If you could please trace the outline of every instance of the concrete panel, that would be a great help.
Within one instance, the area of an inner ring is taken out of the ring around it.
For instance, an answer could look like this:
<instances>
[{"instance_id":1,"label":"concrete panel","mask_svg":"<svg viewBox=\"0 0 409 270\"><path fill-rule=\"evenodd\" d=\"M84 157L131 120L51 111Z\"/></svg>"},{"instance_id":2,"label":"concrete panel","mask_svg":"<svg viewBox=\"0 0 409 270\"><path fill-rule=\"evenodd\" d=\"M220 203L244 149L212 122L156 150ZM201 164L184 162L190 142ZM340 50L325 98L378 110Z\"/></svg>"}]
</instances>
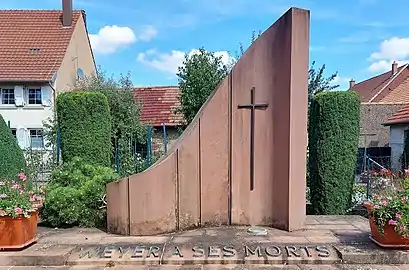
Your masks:
<instances>
[{"instance_id":1,"label":"concrete panel","mask_svg":"<svg viewBox=\"0 0 409 270\"><path fill-rule=\"evenodd\" d=\"M307 112L308 66L309 28L309 12L297 9L292 9L280 20L276 38L278 40L276 50L280 51L273 64L278 67L275 78L276 89L273 93L273 135L274 140L273 176L273 225L278 228L288 230L294 230L302 227L305 217L306 159L307 135Z\"/></svg>"},{"instance_id":2,"label":"concrete panel","mask_svg":"<svg viewBox=\"0 0 409 270\"><path fill-rule=\"evenodd\" d=\"M305 217L305 205L307 126L307 98L309 31L309 11L292 8L264 33L247 51L235 66L231 74L219 85L217 89L202 107L190 125L169 150L169 154L143 173L131 176L129 180L130 235L150 235L184 229L194 226L215 226L224 224L253 225L270 225L287 230L294 230L302 227ZM118 211L127 199L121 197L119 202L110 201L109 219L110 227L114 227L128 215L123 211L115 213L115 207ZM250 108L239 109L238 104L250 104L253 87L254 89L254 102L267 104L263 110L256 109L252 121ZM108 188L109 197L121 196L117 188ZM250 149L251 141L250 137L252 122L254 126L254 152ZM254 153L254 173L250 174L250 161ZM254 190L250 189L250 178L254 175Z\"/></svg>"},{"instance_id":3,"label":"concrete panel","mask_svg":"<svg viewBox=\"0 0 409 270\"><path fill-rule=\"evenodd\" d=\"M130 222L131 220L130 231L130 235L152 235L175 231L177 228L177 192L177 150L169 155L159 163L145 171L139 174L133 175L129 178L130 184L129 188L130 192Z\"/></svg>"},{"instance_id":4,"label":"concrete panel","mask_svg":"<svg viewBox=\"0 0 409 270\"><path fill-rule=\"evenodd\" d=\"M206 105L200 118L200 137L201 169L201 221L203 225L217 225L229 223L229 211L228 207L229 203L229 143L229 114L228 110L229 98L229 80L227 77L219 86L212 98Z\"/></svg>"},{"instance_id":5,"label":"concrete panel","mask_svg":"<svg viewBox=\"0 0 409 270\"><path fill-rule=\"evenodd\" d=\"M179 208L179 229L186 229L196 227L200 224L200 180L199 176L200 172L199 161L200 154L199 149L199 137L200 123L198 120L195 126L189 130L179 148L178 166L179 182L179 200L178 204Z\"/></svg>"},{"instance_id":6,"label":"concrete panel","mask_svg":"<svg viewBox=\"0 0 409 270\"><path fill-rule=\"evenodd\" d=\"M125 235L129 235L129 198L128 196L129 178L124 178L124 179L107 184L107 198L106 196L107 204L107 229L109 233Z\"/></svg>"}]
</instances>

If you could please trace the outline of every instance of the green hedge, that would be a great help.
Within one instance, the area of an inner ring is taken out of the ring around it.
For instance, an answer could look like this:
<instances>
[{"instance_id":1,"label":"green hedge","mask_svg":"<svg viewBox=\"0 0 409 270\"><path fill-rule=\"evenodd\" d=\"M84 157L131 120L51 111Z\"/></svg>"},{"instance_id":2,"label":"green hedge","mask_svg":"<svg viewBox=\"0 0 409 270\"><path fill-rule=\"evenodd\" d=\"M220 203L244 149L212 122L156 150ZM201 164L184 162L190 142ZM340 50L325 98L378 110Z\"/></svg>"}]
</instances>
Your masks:
<instances>
[{"instance_id":1,"label":"green hedge","mask_svg":"<svg viewBox=\"0 0 409 270\"><path fill-rule=\"evenodd\" d=\"M352 197L355 171L358 151L359 129L360 105L359 97L355 92L349 91L322 92L314 96L311 104L309 132L309 183L311 198L311 206L313 214L329 215L344 214L350 206Z\"/></svg>"},{"instance_id":2,"label":"green hedge","mask_svg":"<svg viewBox=\"0 0 409 270\"><path fill-rule=\"evenodd\" d=\"M67 92L57 95L57 118L60 126L61 142L61 152L63 162L68 162L74 159L74 157L78 157L87 162L104 166L111 166L110 158L112 149L111 140L111 119L108 102L106 96L100 93L94 92Z\"/></svg>"},{"instance_id":3,"label":"green hedge","mask_svg":"<svg viewBox=\"0 0 409 270\"><path fill-rule=\"evenodd\" d=\"M23 151L21 149L18 144L16 139L12 134L8 126L0 114L0 180L7 179L15 179L18 173L25 171L26 167L26 163Z\"/></svg>"}]
</instances>

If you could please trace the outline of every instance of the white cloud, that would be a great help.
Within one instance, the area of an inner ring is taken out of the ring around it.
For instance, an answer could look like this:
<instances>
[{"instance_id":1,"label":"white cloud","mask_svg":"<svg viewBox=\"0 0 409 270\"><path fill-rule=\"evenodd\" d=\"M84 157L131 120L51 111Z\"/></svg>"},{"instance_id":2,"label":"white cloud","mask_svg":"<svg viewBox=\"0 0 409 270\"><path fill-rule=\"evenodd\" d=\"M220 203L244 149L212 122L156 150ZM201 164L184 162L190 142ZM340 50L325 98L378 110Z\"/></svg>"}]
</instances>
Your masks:
<instances>
[{"instance_id":1,"label":"white cloud","mask_svg":"<svg viewBox=\"0 0 409 270\"><path fill-rule=\"evenodd\" d=\"M382 73L392 69L391 68L393 61L396 61L398 64L400 66L408 62L409 54L409 38L404 38L395 37L383 41L380 45L379 51L372 53L368 59L371 63L372 62L368 68L369 71L375 73Z\"/></svg>"},{"instance_id":2,"label":"white cloud","mask_svg":"<svg viewBox=\"0 0 409 270\"><path fill-rule=\"evenodd\" d=\"M128 27L122 27L115 25L111 26L105 26L99 30L98 34L90 34L90 39L91 45L93 49L96 53L107 54L113 53L119 49L130 45L137 41L137 37L132 29Z\"/></svg>"},{"instance_id":3,"label":"white cloud","mask_svg":"<svg viewBox=\"0 0 409 270\"><path fill-rule=\"evenodd\" d=\"M369 71L376 73L382 73L391 70L392 66L393 60L381 60L371 64L368 68ZM402 60L396 61L398 64L398 66L400 66L407 63L409 61Z\"/></svg>"},{"instance_id":4,"label":"white cloud","mask_svg":"<svg viewBox=\"0 0 409 270\"><path fill-rule=\"evenodd\" d=\"M386 40L383 41L380 46L380 50L378 52L372 53L369 59L372 60L393 60L404 59L409 56L409 38L403 38L393 37L392 39Z\"/></svg>"},{"instance_id":5,"label":"white cloud","mask_svg":"<svg viewBox=\"0 0 409 270\"><path fill-rule=\"evenodd\" d=\"M185 52L174 50L169 53L160 53L153 49L147 51L144 53L139 53L137 57L137 61L161 71L167 73L174 75L178 72L178 67L182 65L185 56ZM236 60L226 51L218 51L213 53L214 55L221 58L223 64L229 64ZM189 53L191 55L200 52L196 49L192 49Z\"/></svg>"},{"instance_id":6,"label":"white cloud","mask_svg":"<svg viewBox=\"0 0 409 270\"><path fill-rule=\"evenodd\" d=\"M89 35L92 48L93 48L94 52L102 54L111 54L122 48L126 47L133 44L139 40L146 41L153 39L157 35L157 31L155 27L149 25L142 27L137 35L131 28L123 26L111 25L113 26L105 26L99 30L97 34L91 34Z\"/></svg>"},{"instance_id":7,"label":"white cloud","mask_svg":"<svg viewBox=\"0 0 409 270\"><path fill-rule=\"evenodd\" d=\"M341 90L350 88L349 87L349 81L352 79L350 78L337 75L332 82L332 85L339 85L339 88L338 86L337 90L339 89Z\"/></svg>"},{"instance_id":8,"label":"white cloud","mask_svg":"<svg viewBox=\"0 0 409 270\"><path fill-rule=\"evenodd\" d=\"M138 35L138 38L143 41L149 41L157 36L157 30L155 27L151 25L148 25L143 27Z\"/></svg>"}]
</instances>

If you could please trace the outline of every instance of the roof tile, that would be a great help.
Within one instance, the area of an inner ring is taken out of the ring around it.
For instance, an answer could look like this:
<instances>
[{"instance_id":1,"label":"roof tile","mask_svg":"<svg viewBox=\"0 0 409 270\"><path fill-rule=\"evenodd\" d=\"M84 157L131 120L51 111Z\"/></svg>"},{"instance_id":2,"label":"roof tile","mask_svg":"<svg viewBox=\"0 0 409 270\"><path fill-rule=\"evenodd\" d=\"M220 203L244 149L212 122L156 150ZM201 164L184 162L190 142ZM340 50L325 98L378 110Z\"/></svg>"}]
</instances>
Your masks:
<instances>
[{"instance_id":1,"label":"roof tile","mask_svg":"<svg viewBox=\"0 0 409 270\"><path fill-rule=\"evenodd\" d=\"M405 123L409 123L409 104L398 111L389 118L388 119L384 124L385 125L401 124Z\"/></svg>"},{"instance_id":2,"label":"roof tile","mask_svg":"<svg viewBox=\"0 0 409 270\"><path fill-rule=\"evenodd\" d=\"M134 89L134 93L135 101L139 102L140 101L142 105L141 110L141 117L140 119L142 123L149 124L153 126L160 126L164 123L168 126L176 126L182 124L183 118L181 114L176 114L175 111L180 105L178 98L179 90L178 86L157 86L155 87L143 87Z\"/></svg>"},{"instance_id":3,"label":"roof tile","mask_svg":"<svg viewBox=\"0 0 409 270\"><path fill-rule=\"evenodd\" d=\"M384 73L361 82L354 85L351 90L357 92L361 98L361 102L369 102L373 97L378 96L372 102L378 102L392 91L402 82L402 78L404 80L409 77L409 71L406 72L402 71L401 75L400 75L392 81L393 76L392 75L392 70ZM405 65L398 68L398 73L407 66ZM389 82L391 87L386 87L387 89L382 90Z\"/></svg>"},{"instance_id":4,"label":"roof tile","mask_svg":"<svg viewBox=\"0 0 409 270\"><path fill-rule=\"evenodd\" d=\"M52 76L59 68L65 54L76 24L83 11L73 11L73 27L62 27L62 10L0 10L0 80L6 81L50 80Z\"/></svg>"}]
</instances>

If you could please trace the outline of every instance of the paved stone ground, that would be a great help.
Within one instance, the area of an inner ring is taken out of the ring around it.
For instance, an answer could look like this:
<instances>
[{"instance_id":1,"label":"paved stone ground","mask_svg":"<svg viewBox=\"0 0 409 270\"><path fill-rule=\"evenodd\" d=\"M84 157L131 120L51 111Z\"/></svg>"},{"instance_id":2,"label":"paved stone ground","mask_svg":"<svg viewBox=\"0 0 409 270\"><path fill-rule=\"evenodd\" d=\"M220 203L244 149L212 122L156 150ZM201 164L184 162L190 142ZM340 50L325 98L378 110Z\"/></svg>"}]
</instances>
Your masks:
<instances>
[{"instance_id":1,"label":"paved stone ground","mask_svg":"<svg viewBox=\"0 0 409 270\"><path fill-rule=\"evenodd\" d=\"M323 269L402 269L409 270L409 252L403 250L399 251L384 250L374 245L369 239L369 227L368 220L359 216L308 216L304 229L292 233L269 228L266 235L256 235L248 233L248 227L230 227L204 228L183 232L157 236L141 237L120 236L108 234L96 229L54 229L39 227L39 241L22 252L0 252L0 270L11 269L144 269L154 270L159 269L210 269Z\"/></svg>"}]
</instances>

